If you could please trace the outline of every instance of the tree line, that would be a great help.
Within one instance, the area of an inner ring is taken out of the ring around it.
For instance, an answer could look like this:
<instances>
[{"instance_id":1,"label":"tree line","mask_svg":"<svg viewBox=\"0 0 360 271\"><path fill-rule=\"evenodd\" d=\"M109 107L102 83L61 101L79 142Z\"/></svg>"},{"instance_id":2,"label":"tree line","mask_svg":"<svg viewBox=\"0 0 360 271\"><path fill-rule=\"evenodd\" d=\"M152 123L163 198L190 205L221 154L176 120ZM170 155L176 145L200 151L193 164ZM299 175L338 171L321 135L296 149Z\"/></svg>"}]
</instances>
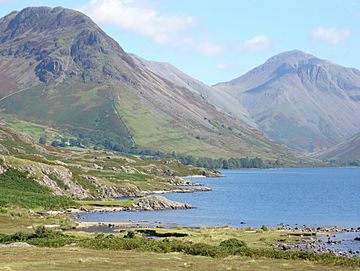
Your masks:
<instances>
[{"instance_id":1,"label":"tree line","mask_svg":"<svg viewBox=\"0 0 360 271\"><path fill-rule=\"evenodd\" d=\"M128 144L124 144L107 137L101 137L94 135L90 136L82 134L79 134L77 138L68 139L64 138L60 140L54 140L49 144L55 147L67 147L69 146L87 148L92 148L95 150L109 150L132 155L138 155L145 159L173 158L178 160L185 165L191 165L211 169L228 169L251 168L259 168L278 167L282 165L279 161L264 161L263 159L256 157L255 158L243 157L226 159L222 158L218 159L208 158L204 157L200 158L189 155L178 154L174 152L168 153L141 148L135 145L131 146ZM46 138L41 137L39 141L40 144L46 144Z\"/></svg>"}]
</instances>

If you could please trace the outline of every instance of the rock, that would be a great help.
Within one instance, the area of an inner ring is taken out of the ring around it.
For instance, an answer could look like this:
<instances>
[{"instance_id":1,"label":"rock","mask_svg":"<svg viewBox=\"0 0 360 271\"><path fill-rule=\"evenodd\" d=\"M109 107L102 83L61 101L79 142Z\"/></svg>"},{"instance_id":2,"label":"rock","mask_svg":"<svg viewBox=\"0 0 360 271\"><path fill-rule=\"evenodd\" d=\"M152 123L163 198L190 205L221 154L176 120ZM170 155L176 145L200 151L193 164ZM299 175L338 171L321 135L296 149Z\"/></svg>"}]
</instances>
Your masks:
<instances>
[{"instance_id":1,"label":"rock","mask_svg":"<svg viewBox=\"0 0 360 271\"><path fill-rule=\"evenodd\" d=\"M95 169L99 169L102 170L103 168L103 167L98 165L94 163L93 166Z\"/></svg>"},{"instance_id":2,"label":"rock","mask_svg":"<svg viewBox=\"0 0 360 271\"><path fill-rule=\"evenodd\" d=\"M360 241L360 235L354 238L356 239L353 240L357 241Z\"/></svg>"},{"instance_id":3,"label":"rock","mask_svg":"<svg viewBox=\"0 0 360 271\"><path fill-rule=\"evenodd\" d=\"M0 175L6 172L6 169L0 165Z\"/></svg>"},{"instance_id":4,"label":"rock","mask_svg":"<svg viewBox=\"0 0 360 271\"><path fill-rule=\"evenodd\" d=\"M137 187L130 184L124 184L122 187L102 185L99 179L93 176L85 175L81 175L80 177L85 179L89 182L96 187L98 194L99 192L99 197L97 198L114 198L129 197L133 197L142 196L141 192L140 191Z\"/></svg>"},{"instance_id":5,"label":"rock","mask_svg":"<svg viewBox=\"0 0 360 271\"><path fill-rule=\"evenodd\" d=\"M45 83L51 80L61 76L64 70L62 61L58 59L54 58L44 58L35 68L35 72L38 77L40 81L45 82Z\"/></svg>"},{"instance_id":6,"label":"rock","mask_svg":"<svg viewBox=\"0 0 360 271\"><path fill-rule=\"evenodd\" d=\"M173 201L167 199L163 197L155 196L157 197L147 197L139 199L138 201L134 203L130 209L133 210L147 210L149 211L154 210L158 210L179 209L188 209L193 208L192 206L187 204Z\"/></svg>"},{"instance_id":7,"label":"rock","mask_svg":"<svg viewBox=\"0 0 360 271\"><path fill-rule=\"evenodd\" d=\"M0 143L0 154L9 155L10 153L8 149L2 145Z\"/></svg>"},{"instance_id":8,"label":"rock","mask_svg":"<svg viewBox=\"0 0 360 271\"><path fill-rule=\"evenodd\" d=\"M49 210L51 211L47 211L46 214L51 215L58 215L64 213L61 211L57 211Z\"/></svg>"}]
</instances>

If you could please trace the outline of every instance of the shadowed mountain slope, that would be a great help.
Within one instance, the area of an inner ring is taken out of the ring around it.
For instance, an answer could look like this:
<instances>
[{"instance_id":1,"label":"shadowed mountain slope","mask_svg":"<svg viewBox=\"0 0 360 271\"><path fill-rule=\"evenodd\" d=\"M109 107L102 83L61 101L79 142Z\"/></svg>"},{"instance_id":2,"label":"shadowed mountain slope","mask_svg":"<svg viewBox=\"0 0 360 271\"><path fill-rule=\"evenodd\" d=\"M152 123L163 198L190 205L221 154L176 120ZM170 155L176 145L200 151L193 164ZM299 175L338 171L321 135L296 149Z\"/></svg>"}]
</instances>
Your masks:
<instances>
[{"instance_id":1,"label":"shadowed mountain slope","mask_svg":"<svg viewBox=\"0 0 360 271\"><path fill-rule=\"evenodd\" d=\"M327 150L316 155L315 156L322 159L328 159L349 160L360 160L360 133L358 133L350 138L332 147Z\"/></svg>"}]
</instances>

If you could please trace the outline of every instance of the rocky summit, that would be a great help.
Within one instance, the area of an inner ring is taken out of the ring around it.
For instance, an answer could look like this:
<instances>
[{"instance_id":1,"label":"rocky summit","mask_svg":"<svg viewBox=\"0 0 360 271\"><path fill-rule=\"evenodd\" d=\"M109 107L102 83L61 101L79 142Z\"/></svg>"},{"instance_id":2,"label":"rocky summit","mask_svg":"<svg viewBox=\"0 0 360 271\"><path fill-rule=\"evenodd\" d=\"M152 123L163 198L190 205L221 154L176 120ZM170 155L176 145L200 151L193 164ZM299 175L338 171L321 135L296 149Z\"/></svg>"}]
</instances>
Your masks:
<instances>
[{"instance_id":1,"label":"rocky summit","mask_svg":"<svg viewBox=\"0 0 360 271\"><path fill-rule=\"evenodd\" d=\"M231 95L244 106L259 128L276 141L305 152L321 151L342 141L360 131L360 123L358 119L360 112L360 71L353 68L346 68L298 50L294 50L276 55L263 64L240 77L228 82L218 84L214 87ZM225 110L231 111L231 107Z\"/></svg>"}]
</instances>

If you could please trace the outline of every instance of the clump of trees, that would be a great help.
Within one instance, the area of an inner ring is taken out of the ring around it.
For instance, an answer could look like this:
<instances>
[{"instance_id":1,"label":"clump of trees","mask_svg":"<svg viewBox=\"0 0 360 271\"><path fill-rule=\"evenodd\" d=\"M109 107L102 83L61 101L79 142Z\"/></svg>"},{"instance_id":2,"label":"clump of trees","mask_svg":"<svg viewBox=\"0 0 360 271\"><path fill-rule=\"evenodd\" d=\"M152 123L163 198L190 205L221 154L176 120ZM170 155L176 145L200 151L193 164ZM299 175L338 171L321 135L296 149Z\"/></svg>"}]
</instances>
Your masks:
<instances>
[{"instance_id":1,"label":"clump of trees","mask_svg":"<svg viewBox=\"0 0 360 271\"><path fill-rule=\"evenodd\" d=\"M63 138L60 140L56 140L52 141L51 146L56 147L68 147L68 146L84 148L87 146L80 141L82 140L76 139L69 139Z\"/></svg>"},{"instance_id":2,"label":"clump of trees","mask_svg":"<svg viewBox=\"0 0 360 271\"><path fill-rule=\"evenodd\" d=\"M159 152L158 151L154 152L150 150L145 150L137 152L145 159L168 158L173 158L178 160L182 163L186 165L191 165L211 169L228 169L251 168L264 168L278 166L281 164L279 160L272 162L268 161L264 162L261 158L251 158L247 157L239 158L221 159L203 158L197 158L191 155L181 155L174 152L170 154L167 154Z\"/></svg>"},{"instance_id":3,"label":"clump of trees","mask_svg":"<svg viewBox=\"0 0 360 271\"><path fill-rule=\"evenodd\" d=\"M178 160L185 165L191 165L211 169L229 169L252 168L258 168L277 167L281 166L280 161L265 161L257 157L253 158L245 157L241 157L226 159L217 159L202 157L204 158L198 158L191 155L185 155L174 153L176 152L168 153L140 148L134 142L130 143L129 138L121 140L95 133L91 134L79 133L77 139L69 139L63 138L60 140L56 140L51 143L52 146L57 147L65 147L69 146L82 147L91 147L96 150L100 150L104 149L133 155L139 155L145 159L173 158Z\"/></svg>"},{"instance_id":4,"label":"clump of trees","mask_svg":"<svg viewBox=\"0 0 360 271\"><path fill-rule=\"evenodd\" d=\"M334 166L351 167L360 167L360 160L339 160L333 159L331 160L325 160L325 162L329 162L330 164L330 165Z\"/></svg>"}]
</instances>

